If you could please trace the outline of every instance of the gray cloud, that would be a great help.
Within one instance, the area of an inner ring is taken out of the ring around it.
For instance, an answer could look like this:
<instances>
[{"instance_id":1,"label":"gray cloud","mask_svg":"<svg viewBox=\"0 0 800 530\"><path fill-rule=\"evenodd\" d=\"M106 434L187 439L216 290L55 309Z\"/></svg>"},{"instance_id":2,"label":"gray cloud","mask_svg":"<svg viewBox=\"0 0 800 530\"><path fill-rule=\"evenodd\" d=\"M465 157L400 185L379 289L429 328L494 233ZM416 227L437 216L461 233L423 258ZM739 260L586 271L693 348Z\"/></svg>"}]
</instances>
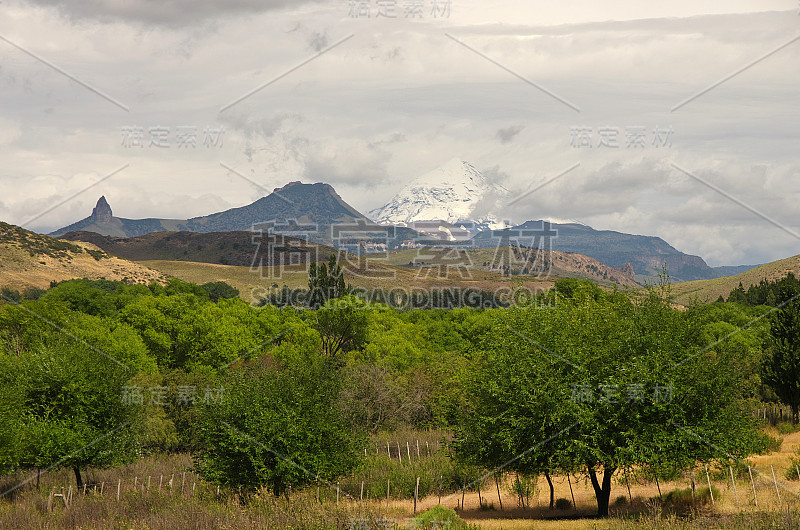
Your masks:
<instances>
[{"instance_id":1,"label":"gray cloud","mask_svg":"<svg viewBox=\"0 0 800 530\"><path fill-rule=\"evenodd\" d=\"M32 4L56 8L65 15L75 20L89 19L104 22L119 20L140 23L173 26L191 25L197 22L214 18L227 17L257 13L315 2L319 0L227 0L223 2L218 0L127 0L123 1L111 0L27 0Z\"/></svg>"},{"instance_id":2,"label":"gray cloud","mask_svg":"<svg viewBox=\"0 0 800 530\"><path fill-rule=\"evenodd\" d=\"M524 125L513 125L508 127L499 129L496 133L496 137L502 144L506 144L512 141L525 127Z\"/></svg>"}]
</instances>

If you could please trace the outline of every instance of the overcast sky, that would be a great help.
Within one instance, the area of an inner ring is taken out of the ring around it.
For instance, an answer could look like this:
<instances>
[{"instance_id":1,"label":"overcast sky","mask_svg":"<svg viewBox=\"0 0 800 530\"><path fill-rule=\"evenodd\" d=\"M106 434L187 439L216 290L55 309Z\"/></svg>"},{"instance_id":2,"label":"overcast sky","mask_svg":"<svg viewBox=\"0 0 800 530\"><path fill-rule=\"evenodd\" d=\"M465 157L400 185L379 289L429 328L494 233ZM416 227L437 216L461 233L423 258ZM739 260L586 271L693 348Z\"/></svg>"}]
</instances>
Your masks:
<instances>
[{"instance_id":1,"label":"overcast sky","mask_svg":"<svg viewBox=\"0 0 800 530\"><path fill-rule=\"evenodd\" d=\"M257 0L130 0L3 1L0 29L0 219L45 233L88 216L99 196L105 194L116 216L187 218L245 205L290 181L329 182L346 201L364 213L385 203L405 183L455 157L463 158L518 195L535 190L500 213L515 222L544 218L576 220L596 228L659 236L680 250L702 256L710 265L762 263L800 253L800 38L798 0L562 1L558 2L451 0L426 0L309 2ZM196 147L177 145L196 128ZM394 16L379 16L380 4L394 5ZM136 126L143 130L143 146L136 145Z\"/></svg>"}]
</instances>

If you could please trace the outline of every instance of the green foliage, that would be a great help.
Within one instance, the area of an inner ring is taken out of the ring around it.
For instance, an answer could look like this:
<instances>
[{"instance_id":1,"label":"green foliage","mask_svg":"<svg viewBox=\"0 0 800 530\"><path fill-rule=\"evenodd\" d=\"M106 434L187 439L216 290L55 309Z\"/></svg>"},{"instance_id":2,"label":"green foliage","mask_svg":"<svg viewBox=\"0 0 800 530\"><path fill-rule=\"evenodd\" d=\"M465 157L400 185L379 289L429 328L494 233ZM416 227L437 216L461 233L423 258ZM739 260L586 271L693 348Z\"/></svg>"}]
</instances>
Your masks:
<instances>
[{"instance_id":1,"label":"green foliage","mask_svg":"<svg viewBox=\"0 0 800 530\"><path fill-rule=\"evenodd\" d=\"M0 386L10 389L15 407L15 420L2 413L3 424L0 431L15 433L13 465L24 469L58 467L74 468L80 484L79 470L86 467L108 467L131 461L137 454L135 431L140 411L122 404L123 388L130 375L130 370L81 343L66 341L52 341L20 356L7 354L0 357Z\"/></svg>"},{"instance_id":2,"label":"green foliage","mask_svg":"<svg viewBox=\"0 0 800 530\"><path fill-rule=\"evenodd\" d=\"M755 422L747 412L742 391L745 374L733 349L703 339L690 315L675 310L653 289L646 298L633 301L621 293L612 293L597 299L590 290L577 289L571 298L554 309L512 309L503 313L501 325L496 326L485 354L477 358L467 385L470 405L456 428L455 450L461 459L491 468L511 462L507 468L525 473L552 471L593 473L602 469L605 479L617 469L639 466L664 467L668 463L680 469L698 461L707 462L723 457L715 447L724 447L727 454L742 457L764 447L764 440L757 433ZM610 483L597 486L598 512L606 515ZM632 399L631 390L642 393ZM669 398L662 392L670 388Z\"/></svg>"},{"instance_id":3,"label":"green foliage","mask_svg":"<svg viewBox=\"0 0 800 530\"><path fill-rule=\"evenodd\" d=\"M335 255L331 254L327 264L323 263L319 265L314 262L310 263L309 268L308 286L310 294L308 304L312 309L316 309L326 304L328 301L348 295L352 289L349 285L345 285L344 274L339 264Z\"/></svg>"},{"instance_id":4,"label":"green foliage","mask_svg":"<svg viewBox=\"0 0 800 530\"><path fill-rule=\"evenodd\" d=\"M784 475L786 479L792 481L796 480L800 480L800 473L798 473L798 469L800 469L800 446L795 452Z\"/></svg>"},{"instance_id":5,"label":"green foliage","mask_svg":"<svg viewBox=\"0 0 800 530\"><path fill-rule=\"evenodd\" d=\"M59 282L39 298L45 302L64 302L71 310L97 316L115 317L120 309L137 299L151 294L147 288L141 285L130 285L120 282L105 280L76 279Z\"/></svg>"},{"instance_id":6,"label":"green foliage","mask_svg":"<svg viewBox=\"0 0 800 530\"><path fill-rule=\"evenodd\" d=\"M215 282L211 282L200 285L207 293L211 301L215 303L222 299L230 299L238 297L240 293L238 289L235 288L223 281L219 281Z\"/></svg>"},{"instance_id":7,"label":"green foliage","mask_svg":"<svg viewBox=\"0 0 800 530\"><path fill-rule=\"evenodd\" d=\"M711 493L708 487L701 487L695 489L694 495L691 488L684 488L686 489L677 488L664 495L664 502L670 505L678 507L686 507L694 505L703 505L711 503ZM712 485L713 495L715 499L720 499L720 494L718 488Z\"/></svg>"},{"instance_id":8,"label":"green foliage","mask_svg":"<svg viewBox=\"0 0 800 530\"><path fill-rule=\"evenodd\" d=\"M240 487L250 493L263 486L278 496L290 489L321 480L331 481L351 470L358 463L358 453L364 445L361 436L348 431L339 409L330 405L338 401L339 387L336 375L321 358L307 357L303 362L288 364L277 369L267 355L253 364L247 364L233 370L221 380L226 396L221 404L202 404L198 411L198 434L203 448L195 459L196 469L204 478L232 488Z\"/></svg>"},{"instance_id":9,"label":"green foliage","mask_svg":"<svg viewBox=\"0 0 800 530\"><path fill-rule=\"evenodd\" d=\"M751 285L746 291L740 281L739 286L730 293L727 301L752 306L768 305L774 307L784 302L789 300L800 293L800 279L796 278L793 273L789 272L786 276L778 280L770 281L764 279L757 285Z\"/></svg>"},{"instance_id":10,"label":"green foliage","mask_svg":"<svg viewBox=\"0 0 800 530\"><path fill-rule=\"evenodd\" d=\"M800 425L794 424L790 422L781 422L776 425L777 431L778 429L779 434L783 435L790 434L799 430L800 430Z\"/></svg>"},{"instance_id":11,"label":"green foliage","mask_svg":"<svg viewBox=\"0 0 800 530\"><path fill-rule=\"evenodd\" d=\"M463 521L452 509L437 505L421 514L413 519L414 528L427 529L437 529L446 528L454 530L468 530L477 529L478 525L470 525Z\"/></svg>"},{"instance_id":12,"label":"green foliage","mask_svg":"<svg viewBox=\"0 0 800 530\"><path fill-rule=\"evenodd\" d=\"M338 355L362 348L367 340L368 307L364 301L354 296L350 296L340 299L332 299L327 302L315 312L314 328L319 332L322 340L322 350L325 356L332 359Z\"/></svg>"},{"instance_id":13,"label":"green foliage","mask_svg":"<svg viewBox=\"0 0 800 530\"><path fill-rule=\"evenodd\" d=\"M794 424L800 423L800 300L795 300L784 307L774 312L770 317L770 332L769 349L771 354L763 365L763 378L765 382L783 402L791 407Z\"/></svg>"},{"instance_id":14,"label":"green foliage","mask_svg":"<svg viewBox=\"0 0 800 530\"><path fill-rule=\"evenodd\" d=\"M589 296L595 300L600 300L603 296L603 292L594 282L587 280L581 280L574 278L563 278L558 280L554 284L554 290L565 299L573 299L579 292L583 292L582 296Z\"/></svg>"},{"instance_id":15,"label":"green foliage","mask_svg":"<svg viewBox=\"0 0 800 530\"><path fill-rule=\"evenodd\" d=\"M4 302L9 303L20 303L22 296L18 290L8 287L3 287L0 291L0 303Z\"/></svg>"},{"instance_id":16,"label":"green foliage","mask_svg":"<svg viewBox=\"0 0 800 530\"><path fill-rule=\"evenodd\" d=\"M624 505L628 503L628 499L629 498L624 495L620 495L615 499L614 504L620 506Z\"/></svg>"}]
</instances>

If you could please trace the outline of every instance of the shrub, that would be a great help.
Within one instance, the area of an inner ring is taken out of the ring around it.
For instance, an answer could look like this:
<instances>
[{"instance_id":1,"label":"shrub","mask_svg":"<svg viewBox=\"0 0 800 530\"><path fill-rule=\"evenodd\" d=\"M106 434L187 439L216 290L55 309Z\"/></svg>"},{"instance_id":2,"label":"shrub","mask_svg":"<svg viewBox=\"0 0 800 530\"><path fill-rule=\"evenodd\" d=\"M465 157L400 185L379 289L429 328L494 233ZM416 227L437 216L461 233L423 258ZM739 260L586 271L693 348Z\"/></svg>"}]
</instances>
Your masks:
<instances>
[{"instance_id":1,"label":"shrub","mask_svg":"<svg viewBox=\"0 0 800 530\"><path fill-rule=\"evenodd\" d=\"M628 500L626 496L625 495L621 495L616 498L615 503L617 505L622 505L626 504Z\"/></svg>"},{"instance_id":2,"label":"shrub","mask_svg":"<svg viewBox=\"0 0 800 530\"><path fill-rule=\"evenodd\" d=\"M468 530L477 529L478 527L474 525L469 525L462 520L452 509L437 505L416 517L413 521L413 527L420 529L448 528L454 530Z\"/></svg>"},{"instance_id":3,"label":"shrub","mask_svg":"<svg viewBox=\"0 0 800 530\"><path fill-rule=\"evenodd\" d=\"M558 498L555 503L555 507L560 510L565 510L570 508L572 504L571 505L571 501L565 498Z\"/></svg>"},{"instance_id":4,"label":"shrub","mask_svg":"<svg viewBox=\"0 0 800 530\"><path fill-rule=\"evenodd\" d=\"M798 431L800 428L800 424L795 425L790 422L782 422L776 426L779 433L783 435L792 433Z\"/></svg>"},{"instance_id":5,"label":"shrub","mask_svg":"<svg viewBox=\"0 0 800 530\"><path fill-rule=\"evenodd\" d=\"M708 487L696 488L693 498L691 487L683 489L679 488L669 492L664 498L665 502L674 506L686 506L694 504L707 504L711 502L711 496ZM719 498L719 489L712 485L712 490L715 498Z\"/></svg>"},{"instance_id":6,"label":"shrub","mask_svg":"<svg viewBox=\"0 0 800 530\"><path fill-rule=\"evenodd\" d=\"M781 438L775 437L769 434L764 434L766 445L766 450L761 454L765 454L780 451L783 442Z\"/></svg>"},{"instance_id":7,"label":"shrub","mask_svg":"<svg viewBox=\"0 0 800 530\"><path fill-rule=\"evenodd\" d=\"M800 476L798 476L798 468L800 468L800 446L795 453L794 457L790 460L790 464L785 473L785 478L792 481L800 479Z\"/></svg>"}]
</instances>

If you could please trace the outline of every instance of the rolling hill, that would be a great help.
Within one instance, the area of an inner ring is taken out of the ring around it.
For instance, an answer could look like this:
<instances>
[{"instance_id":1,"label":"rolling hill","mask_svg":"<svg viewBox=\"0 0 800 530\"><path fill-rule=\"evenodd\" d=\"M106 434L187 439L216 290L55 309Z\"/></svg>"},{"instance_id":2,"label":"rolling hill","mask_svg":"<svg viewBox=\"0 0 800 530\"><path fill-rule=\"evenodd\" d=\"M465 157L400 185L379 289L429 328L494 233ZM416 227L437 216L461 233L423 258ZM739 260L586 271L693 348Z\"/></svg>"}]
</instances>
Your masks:
<instances>
[{"instance_id":1,"label":"rolling hill","mask_svg":"<svg viewBox=\"0 0 800 530\"><path fill-rule=\"evenodd\" d=\"M110 255L91 243L63 241L29 231L16 226L0 222L0 287L9 287L21 291L31 287L47 289L51 282L79 278L118 280L133 283L165 282L167 278L164 274L140 264Z\"/></svg>"},{"instance_id":2,"label":"rolling hill","mask_svg":"<svg viewBox=\"0 0 800 530\"><path fill-rule=\"evenodd\" d=\"M713 279L676 283L672 285L672 295L675 302L684 305L695 303L707 303L716 301L720 296L727 298L732 290L741 283L745 290L750 286L759 283L762 279L775 280L784 277L789 271L800 277L800 255L791 257L761 265L741 273L731 276Z\"/></svg>"}]
</instances>

